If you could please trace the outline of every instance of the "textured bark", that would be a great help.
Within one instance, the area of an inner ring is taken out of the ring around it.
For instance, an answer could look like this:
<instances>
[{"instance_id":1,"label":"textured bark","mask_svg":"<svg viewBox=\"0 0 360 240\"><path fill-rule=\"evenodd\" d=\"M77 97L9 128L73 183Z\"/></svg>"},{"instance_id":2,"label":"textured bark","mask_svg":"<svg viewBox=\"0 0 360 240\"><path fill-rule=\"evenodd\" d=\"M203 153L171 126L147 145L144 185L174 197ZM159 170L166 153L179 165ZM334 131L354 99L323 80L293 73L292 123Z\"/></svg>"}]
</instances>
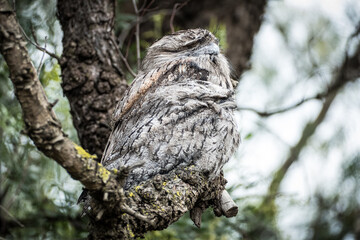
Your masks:
<instances>
[{"instance_id":1,"label":"textured bark","mask_svg":"<svg viewBox=\"0 0 360 240\"><path fill-rule=\"evenodd\" d=\"M64 92L70 103L74 125L77 130L81 145L90 152L95 154L100 158L105 147L110 131L109 120L117 101L119 100L127 87L127 84L120 69L120 58L113 32L114 22L114 8L115 3L113 0L95 1L86 0L82 1L62 0L58 0L58 17L60 21L64 35L63 38L63 53L61 59L62 78L63 82L62 85Z\"/></svg>"},{"instance_id":2,"label":"textured bark","mask_svg":"<svg viewBox=\"0 0 360 240\"><path fill-rule=\"evenodd\" d=\"M194 166L186 168L174 170L168 174L164 175L158 175L150 181L144 182L137 186L130 188L126 193L127 199L122 199L119 195L110 193L111 200L104 200L103 195L99 196L94 194L92 199L90 212L88 213L91 217L91 229L88 239L135 239L144 235L147 231L160 230L167 228L171 223L175 222L188 211L196 205L200 205L205 209L212 206L217 213L222 212L219 208L220 196L227 181L221 176L209 182L206 177L196 170ZM126 212L120 207L124 202L131 208L130 212ZM138 216L134 216L131 211L137 212Z\"/></svg>"},{"instance_id":3,"label":"textured bark","mask_svg":"<svg viewBox=\"0 0 360 240\"><path fill-rule=\"evenodd\" d=\"M107 184L114 181L110 176L110 172L93 160L95 158L88 154L80 147L74 144L62 131L60 123L52 110L52 106L48 101L37 75L36 70L30 60L26 47L26 43L23 38L15 14L8 5L7 0L0 0L0 51L4 58L8 66L11 79L14 85L16 96L20 103L23 111L23 116L25 124L25 131L34 142L38 149L47 156L52 158L65 168L73 178L78 180L86 187L93 190L101 189Z\"/></svg>"}]
</instances>

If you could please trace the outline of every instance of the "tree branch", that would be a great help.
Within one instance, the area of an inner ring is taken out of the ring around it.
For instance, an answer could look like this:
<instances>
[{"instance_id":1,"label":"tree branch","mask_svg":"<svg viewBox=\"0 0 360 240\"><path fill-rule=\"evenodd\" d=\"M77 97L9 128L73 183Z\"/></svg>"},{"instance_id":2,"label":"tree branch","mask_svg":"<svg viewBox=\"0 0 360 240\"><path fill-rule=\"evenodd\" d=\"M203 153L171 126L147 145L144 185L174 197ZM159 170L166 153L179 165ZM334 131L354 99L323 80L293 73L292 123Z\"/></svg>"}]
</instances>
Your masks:
<instances>
[{"instance_id":1,"label":"tree branch","mask_svg":"<svg viewBox=\"0 0 360 240\"><path fill-rule=\"evenodd\" d=\"M305 98L294 104L284 108L271 111L260 111L253 108L247 107L238 107L238 110L251 111L257 114L262 117L268 117L277 114L286 112L295 108L302 105L302 104L311 100L319 100L326 99L331 96L332 93L337 91L344 86L347 82L352 81L358 77L360 77L356 67L359 66L358 61L359 49L350 59L348 51L350 47L350 44L353 39L360 34L360 22L356 27L354 32L350 35L346 42L345 49L344 60L342 65L340 68L340 75L333 80L331 84L326 91L317 94L311 97ZM343 77L345 79L339 79Z\"/></svg>"},{"instance_id":2,"label":"tree branch","mask_svg":"<svg viewBox=\"0 0 360 240\"><path fill-rule=\"evenodd\" d=\"M6 0L0 0L0 52L3 56L9 68L10 76L14 86L16 96L20 103L23 111L23 117L25 124L25 131L34 142L38 149L44 153L48 157L52 158L65 168L73 178L79 180L85 187L93 190L97 190L101 189L108 184L115 181L111 173L95 161L95 157L87 153L79 146L75 144L63 133L60 123L52 110L52 106L48 101L37 75L36 70L30 60L26 47L26 43L22 36L20 27L16 19L16 14L11 9Z\"/></svg>"},{"instance_id":3,"label":"tree branch","mask_svg":"<svg viewBox=\"0 0 360 240\"><path fill-rule=\"evenodd\" d=\"M172 33L176 32L175 31L173 23L174 19L175 16L177 11L184 7L190 0L188 0L184 2L180 4L181 3L175 3L172 10L171 16L169 22L170 28Z\"/></svg>"},{"instance_id":4,"label":"tree branch","mask_svg":"<svg viewBox=\"0 0 360 240\"><path fill-rule=\"evenodd\" d=\"M329 96L332 92L337 91L340 86L336 85L332 86L334 87L331 87L326 91L307 98L305 98L294 104L284 108L280 108L275 110L269 111L262 111L249 107L244 107L240 106L237 108L238 110L249 111L253 112L257 114L261 117L269 117L273 115L283 113L294 109L311 100L321 100Z\"/></svg>"},{"instance_id":5,"label":"tree branch","mask_svg":"<svg viewBox=\"0 0 360 240\"><path fill-rule=\"evenodd\" d=\"M23 35L28 41L30 43L34 46L39 50L43 52L44 53L48 54L49 56L55 58L59 63L60 61L60 57L53 53L49 52L46 48L46 44L45 43L45 47L42 47L37 44L37 43L32 41L27 35L21 26L19 25L21 31Z\"/></svg>"},{"instance_id":6,"label":"tree branch","mask_svg":"<svg viewBox=\"0 0 360 240\"><path fill-rule=\"evenodd\" d=\"M273 178L269 186L267 194L263 201L262 206L273 206L274 202L276 196L279 191L280 185L286 174L290 168L293 163L297 161L301 151L305 147L307 142L315 132L318 126L322 123L325 118L327 113L337 94L342 87L347 83L355 80L360 77L360 43L356 50L354 55L350 56L348 54L348 49L345 49L345 54L343 62L341 66L338 71L334 74L331 86L325 98L322 108L314 121L310 121L306 126L303 131L302 135L297 144L290 149L289 156L279 169L275 173ZM267 209L276 209L271 207L267 207ZM354 38L354 35L351 35L350 38Z\"/></svg>"},{"instance_id":7,"label":"tree branch","mask_svg":"<svg viewBox=\"0 0 360 240\"><path fill-rule=\"evenodd\" d=\"M41 69L42 69L44 57L45 56L45 52L44 51L40 60L39 67L38 65L37 73L40 74ZM45 48L46 50L47 37L45 37L44 49Z\"/></svg>"},{"instance_id":8,"label":"tree branch","mask_svg":"<svg viewBox=\"0 0 360 240\"><path fill-rule=\"evenodd\" d=\"M305 146L308 140L315 132L317 128L324 120L327 113L337 94L337 92L332 92L326 99L320 112L314 122L309 122L304 129L301 137L297 144L293 147L291 149L288 157L281 167L276 171L268 189L268 192L265 198L264 197L263 205L272 205L275 198L279 190L282 181L288 171L290 167L298 158L300 153Z\"/></svg>"},{"instance_id":9,"label":"tree branch","mask_svg":"<svg viewBox=\"0 0 360 240\"><path fill-rule=\"evenodd\" d=\"M215 209L219 209L220 197L226 183L226 180L221 176L211 181L193 166L182 169L176 169L165 175L158 175L153 179L149 180L131 188L125 194L127 198L123 198L116 193L109 192L108 201L94 194L89 205L91 209L89 213L91 221L91 229L89 239L136 239L148 231L161 230L175 222L188 211L195 208L200 205L204 209L212 205ZM132 207L130 211L124 211L121 205L125 204ZM207 199L204 203L203 199Z\"/></svg>"},{"instance_id":10,"label":"tree branch","mask_svg":"<svg viewBox=\"0 0 360 240\"><path fill-rule=\"evenodd\" d=\"M15 217L5 208L1 205L0 206L0 212L2 212L2 211L11 218L14 223L19 227L24 227L24 225Z\"/></svg>"},{"instance_id":11,"label":"tree branch","mask_svg":"<svg viewBox=\"0 0 360 240\"><path fill-rule=\"evenodd\" d=\"M140 17L139 12L137 6L136 0L132 0L133 5L136 16L136 30L135 34L136 40L136 46L137 60L137 64L138 72L140 69L140 64L141 60L140 51Z\"/></svg>"},{"instance_id":12,"label":"tree branch","mask_svg":"<svg viewBox=\"0 0 360 240\"><path fill-rule=\"evenodd\" d=\"M134 77L136 77L136 73L132 70L127 60L123 55L119 49L119 54L122 60L130 74Z\"/></svg>"}]
</instances>

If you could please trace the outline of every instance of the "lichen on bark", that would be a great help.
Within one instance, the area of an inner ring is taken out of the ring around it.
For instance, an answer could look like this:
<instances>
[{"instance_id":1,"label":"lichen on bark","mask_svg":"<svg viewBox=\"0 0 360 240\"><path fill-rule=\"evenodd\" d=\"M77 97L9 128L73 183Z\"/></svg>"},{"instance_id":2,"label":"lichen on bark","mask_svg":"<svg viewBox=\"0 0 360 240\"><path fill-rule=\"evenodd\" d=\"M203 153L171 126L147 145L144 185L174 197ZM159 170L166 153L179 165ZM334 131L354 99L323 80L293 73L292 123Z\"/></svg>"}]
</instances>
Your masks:
<instances>
[{"instance_id":1,"label":"lichen on bark","mask_svg":"<svg viewBox=\"0 0 360 240\"><path fill-rule=\"evenodd\" d=\"M216 210L219 209L219 199L225 187L226 181L222 175L210 181L200 172L193 166L187 168L177 169L165 175L157 175L154 179L146 181L123 192L121 188L118 192L93 192L91 200L88 206L89 210L87 213L91 219L89 239L134 239L138 237L142 237L146 232L156 230L161 230L166 228L190 210L199 205L205 208L212 207ZM125 212L122 207L123 202L133 211L140 215L136 216ZM103 200L105 195L107 200Z\"/></svg>"}]
</instances>

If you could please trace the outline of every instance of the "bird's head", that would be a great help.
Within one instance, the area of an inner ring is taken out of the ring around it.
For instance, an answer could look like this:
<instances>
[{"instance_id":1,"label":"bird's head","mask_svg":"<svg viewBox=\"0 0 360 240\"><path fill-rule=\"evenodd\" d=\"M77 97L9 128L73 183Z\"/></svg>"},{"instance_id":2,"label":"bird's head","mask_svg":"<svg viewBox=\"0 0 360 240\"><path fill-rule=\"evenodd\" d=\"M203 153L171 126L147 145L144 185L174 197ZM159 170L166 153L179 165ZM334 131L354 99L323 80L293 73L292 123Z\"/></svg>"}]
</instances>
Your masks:
<instances>
[{"instance_id":1,"label":"bird's head","mask_svg":"<svg viewBox=\"0 0 360 240\"><path fill-rule=\"evenodd\" d=\"M201 57L202 59L207 58L215 63L219 57L227 63L226 59L220 52L219 41L212 33L207 30L198 28L196 29L182 30L169 35L167 35L158 40L148 48L146 56L143 61L141 68L142 71L146 71L163 66L170 62L182 60L186 58L192 58Z\"/></svg>"},{"instance_id":2,"label":"bird's head","mask_svg":"<svg viewBox=\"0 0 360 240\"><path fill-rule=\"evenodd\" d=\"M198 28L196 29L182 30L169 35L165 36L154 43L148 50L148 54L151 54L152 52L169 54L173 53L177 54L182 53L189 55L190 54L199 54L204 47L208 49L210 53L217 54L220 52L218 44L219 42L217 38L213 34L207 30Z\"/></svg>"}]
</instances>

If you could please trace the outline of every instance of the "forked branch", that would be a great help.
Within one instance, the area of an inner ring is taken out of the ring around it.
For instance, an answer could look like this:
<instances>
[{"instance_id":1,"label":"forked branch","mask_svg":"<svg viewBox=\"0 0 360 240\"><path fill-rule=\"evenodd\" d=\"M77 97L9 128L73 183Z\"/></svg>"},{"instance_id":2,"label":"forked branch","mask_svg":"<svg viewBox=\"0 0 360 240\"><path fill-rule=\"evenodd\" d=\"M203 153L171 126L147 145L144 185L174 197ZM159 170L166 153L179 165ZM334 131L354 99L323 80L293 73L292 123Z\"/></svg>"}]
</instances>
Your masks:
<instances>
[{"instance_id":1,"label":"forked branch","mask_svg":"<svg viewBox=\"0 0 360 240\"><path fill-rule=\"evenodd\" d=\"M32 64L26 48L26 42L23 38L20 27L16 19L16 15L8 4L7 0L0 0L0 52L3 56L8 66L10 74L15 90L16 96L20 103L23 111L23 116L25 124L25 131L34 142L38 149L44 153L48 157L52 158L65 168L73 178L79 180L86 188L94 190L102 189L102 187L112 181L110 176L110 172L100 165L94 159L95 157L89 154L79 146L75 144L63 133L60 123L52 110L52 105L48 101L45 93L38 78L36 70Z\"/></svg>"}]
</instances>

